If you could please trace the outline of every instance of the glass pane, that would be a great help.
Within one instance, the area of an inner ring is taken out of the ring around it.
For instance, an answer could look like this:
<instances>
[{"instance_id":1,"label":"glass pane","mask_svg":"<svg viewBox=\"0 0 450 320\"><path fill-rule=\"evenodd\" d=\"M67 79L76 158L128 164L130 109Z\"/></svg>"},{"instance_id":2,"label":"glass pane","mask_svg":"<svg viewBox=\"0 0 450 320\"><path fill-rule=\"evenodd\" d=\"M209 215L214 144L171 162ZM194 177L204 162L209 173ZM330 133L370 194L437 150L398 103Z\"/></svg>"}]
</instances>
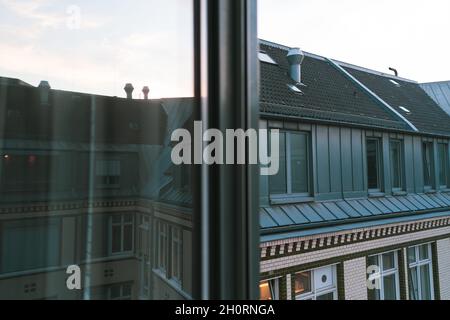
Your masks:
<instances>
[{"instance_id":1,"label":"glass pane","mask_svg":"<svg viewBox=\"0 0 450 320\"><path fill-rule=\"evenodd\" d=\"M279 165L279 172L275 175L270 177L270 194L287 194L287 181L286 177L287 173L286 162L286 133L280 133L280 148L279 152L280 156Z\"/></svg>"},{"instance_id":2,"label":"glass pane","mask_svg":"<svg viewBox=\"0 0 450 320\"><path fill-rule=\"evenodd\" d=\"M433 183L433 179L432 178L433 174L432 165L433 158L432 153L432 144L430 143L424 143L423 146L423 153L424 173L424 182L425 186L431 187Z\"/></svg>"},{"instance_id":3,"label":"glass pane","mask_svg":"<svg viewBox=\"0 0 450 320\"><path fill-rule=\"evenodd\" d=\"M422 295L421 300L431 300L432 295L431 288L431 280L430 278L431 274L430 269L430 265L420 266L420 271L421 287Z\"/></svg>"},{"instance_id":4,"label":"glass pane","mask_svg":"<svg viewBox=\"0 0 450 320\"><path fill-rule=\"evenodd\" d=\"M379 262L379 256L370 256L368 259L368 266L370 267L375 266L380 267Z\"/></svg>"},{"instance_id":5,"label":"glass pane","mask_svg":"<svg viewBox=\"0 0 450 320\"><path fill-rule=\"evenodd\" d=\"M445 144L439 144L438 153L439 159L439 176L440 186L447 186L448 182L448 165L449 167L448 160L448 146Z\"/></svg>"},{"instance_id":6,"label":"glass pane","mask_svg":"<svg viewBox=\"0 0 450 320\"><path fill-rule=\"evenodd\" d=\"M417 267L413 268L410 268L409 271L409 290L410 300L419 300L421 299L419 293L419 282L417 270Z\"/></svg>"},{"instance_id":7,"label":"glass pane","mask_svg":"<svg viewBox=\"0 0 450 320\"><path fill-rule=\"evenodd\" d=\"M416 247L412 247L408 248L408 262L409 264L414 263L417 261L416 252Z\"/></svg>"},{"instance_id":8,"label":"glass pane","mask_svg":"<svg viewBox=\"0 0 450 320\"><path fill-rule=\"evenodd\" d=\"M271 289L268 281L264 281L260 283L260 300L273 300Z\"/></svg>"},{"instance_id":9,"label":"glass pane","mask_svg":"<svg viewBox=\"0 0 450 320\"><path fill-rule=\"evenodd\" d=\"M312 291L312 276L311 272L303 272L295 275L295 294L298 295L308 293Z\"/></svg>"},{"instance_id":10,"label":"glass pane","mask_svg":"<svg viewBox=\"0 0 450 320\"><path fill-rule=\"evenodd\" d=\"M193 295L193 243L192 235L193 213L192 165L176 166L170 155L177 145L170 140L176 129L193 130L194 113L197 109L194 93L194 12L192 0L137 0L130 2L115 0L74 0L44 1L23 0L19 1L0 1L0 143L0 206L10 213L3 214L0 226L0 297L23 300L56 297L61 300L104 299L138 299L143 291L148 299L179 299ZM168 227L184 228L174 255L170 256L172 235L164 230L160 247L158 221L172 221ZM70 265L80 266L81 290L68 290L66 268ZM151 216L152 225L143 237L138 217L143 214ZM172 262L179 281L174 291L170 282ZM23 290L24 282L38 284L32 296ZM166 271L166 275L156 272L160 263ZM183 240L189 249L183 258ZM21 215L13 214L12 208L20 209ZM182 222L167 217L182 216ZM153 214L158 206L158 218Z\"/></svg>"},{"instance_id":11,"label":"glass pane","mask_svg":"<svg viewBox=\"0 0 450 320\"><path fill-rule=\"evenodd\" d=\"M368 185L369 189L380 189L379 178L379 144L377 140L367 140L367 159L368 181Z\"/></svg>"},{"instance_id":12,"label":"glass pane","mask_svg":"<svg viewBox=\"0 0 450 320\"><path fill-rule=\"evenodd\" d=\"M398 300L397 293L396 274L392 274L394 275L384 276L383 280L384 290L384 300Z\"/></svg>"},{"instance_id":13,"label":"glass pane","mask_svg":"<svg viewBox=\"0 0 450 320\"><path fill-rule=\"evenodd\" d=\"M381 300L381 290L379 289L373 288L375 289L369 289L368 292L368 299L371 300Z\"/></svg>"},{"instance_id":14,"label":"glass pane","mask_svg":"<svg viewBox=\"0 0 450 320\"><path fill-rule=\"evenodd\" d=\"M393 252L387 254L383 254L383 270L385 271L395 269L395 253Z\"/></svg>"},{"instance_id":15,"label":"glass pane","mask_svg":"<svg viewBox=\"0 0 450 320\"><path fill-rule=\"evenodd\" d=\"M122 251L122 238L121 226L119 225L112 227L112 253L117 253Z\"/></svg>"},{"instance_id":16,"label":"glass pane","mask_svg":"<svg viewBox=\"0 0 450 320\"><path fill-rule=\"evenodd\" d=\"M422 245L420 246L419 247L419 257L420 261L427 260L429 259L429 245Z\"/></svg>"},{"instance_id":17,"label":"glass pane","mask_svg":"<svg viewBox=\"0 0 450 320\"><path fill-rule=\"evenodd\" d=\"M334 293L332 292L333 293L328 293L323 295L317 296L317 299L315 300L334 300Z\"/></svg>"},{"instance_id":18,"label":"glass pane","mask_svg":"<svg viewBox=\"0 0 450 320\"><path fill-rule=\"evenodd\" d=\"M308 149L307 134L291 134L291 164L292 193L308 193L309 189L308 168Z\"/></svg>"},{"instance_id":19,"label":"glass pane","mask_svg":"<svg viewBox=\"0 0 450 320\"><path fill-rule=\"evenodd\" d=\"M402 189L402 159L401 142L397 141L391 141L390 147L391 163L392 185L393 189Z\"/></svg>"}]
</instances>

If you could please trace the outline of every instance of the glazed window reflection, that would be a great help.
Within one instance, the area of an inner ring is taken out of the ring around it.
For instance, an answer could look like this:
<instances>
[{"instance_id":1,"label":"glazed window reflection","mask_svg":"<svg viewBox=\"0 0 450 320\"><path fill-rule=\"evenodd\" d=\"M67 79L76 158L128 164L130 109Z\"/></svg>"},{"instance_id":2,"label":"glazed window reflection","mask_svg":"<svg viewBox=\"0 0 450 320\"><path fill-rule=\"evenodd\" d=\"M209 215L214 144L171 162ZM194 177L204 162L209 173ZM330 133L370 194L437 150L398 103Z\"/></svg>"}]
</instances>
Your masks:
<instances>
[{"instance_id":1,"label":"glazed window reflection","mask_svg":"<svg viewBox=\"0 0 450 320\"><path fill-rule=\"evenodd\" d=\"M23 0L0 2L0 165L0 299L99 299L118 300L141 299L182 299L192 297L192 242L193 215L191 166L173 166L170 157L172 147L170 136L175 129L192 127L193 113L196 109L194 94L193 23L193 2L184 0L137 0L131 3L115 0L85 1ZM82 290L69 290L66 285L66 268L74 264L81 268Z\"/></svg>"}]
</instances>

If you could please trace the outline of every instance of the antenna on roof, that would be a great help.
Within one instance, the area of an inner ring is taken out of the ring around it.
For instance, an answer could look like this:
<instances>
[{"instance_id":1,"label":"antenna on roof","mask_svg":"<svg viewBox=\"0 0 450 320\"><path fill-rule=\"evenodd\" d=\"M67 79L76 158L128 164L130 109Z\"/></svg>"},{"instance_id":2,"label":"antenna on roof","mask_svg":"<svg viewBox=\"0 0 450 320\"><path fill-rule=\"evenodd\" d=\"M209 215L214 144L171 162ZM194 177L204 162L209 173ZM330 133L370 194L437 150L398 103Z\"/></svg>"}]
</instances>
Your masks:
<instances>
[{"instance_id":1,"label":"antenna on roof","mask_svg":"<svg viewBox=\"0 0 450 320\"><path fill-rule=\"evenodd\" d=\"M394 72L395 76L398 77L398 73L397 69L390 67L389 66L389 70L393 72Z\"/></svg>"}]
</instances>

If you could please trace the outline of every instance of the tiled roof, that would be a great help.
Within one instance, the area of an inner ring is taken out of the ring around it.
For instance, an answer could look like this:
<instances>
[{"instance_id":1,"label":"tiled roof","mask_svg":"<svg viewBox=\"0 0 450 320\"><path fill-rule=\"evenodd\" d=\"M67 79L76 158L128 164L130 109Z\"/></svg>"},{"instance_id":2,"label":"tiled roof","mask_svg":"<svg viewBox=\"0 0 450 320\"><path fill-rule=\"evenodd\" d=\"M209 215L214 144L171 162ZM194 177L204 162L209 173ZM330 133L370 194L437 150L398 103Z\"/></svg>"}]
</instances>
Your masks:
<instances>
[{"instance_id":1,"label":"tiled roof","mask_svg":"<svg viewBox=\"0 0 450 320\"><path fill-rule=\"evenodd\" d=\"M394 116L376 103L370 97L324 59L317 58L311 55L306 56L302 65L302 81L306 86L299 87L304 94L294 93L287 84L295 84L288 75L288 63L286 58L288 50L261 42L260 50L266 52L278 65L261 62L261 111L265 113L344 123L349 123L395 129L409 130L406 124Z\"/></svg>"},{"instance_id":2,"label":"tiled roof","mask_svg":"<svg viewBox=\"0 0 450 320\"><path fill-rule=\"evenodd\" d=\"M420 86L424 89L430 97L450 115L450 81L442 81L444 82L425 83Z\"/></svg>"},{"instance_id":3,"label":"tiled roof","mask_svg":"<svg viewBox=\"0 0 450 320\"><path fill-rule=\"evenodd\" d=\"M315 226L325 224L330 224L342 222L350 222L358 219L367 218L376 220L381 218L390 217L394 214L408 213L408 214L434 210L448 210L450 207L450 193L441 193L439 194L412 194L407 196L375 198L371 199L361 199L330 201L319 202L290 205L274 206L260 209L260 225L263 230L267 230L288 227Z\"/></svg>"},{"instance_id":4,"label":"tiled roof","mask_svg":"<svg viewBox=\"0 0 450 320\"><path fill-rule=\"evenodd\" d=\"M418 83L405 81L395 78L392 79L399 84L398 86L392 83L388 77L348 67L343 68L351 74L412 123L416 126L419 131L423 133L445 135L450 136L450 116L431 99ZM410 111L409 113L401 109L400 105Z\"/></svg>"}]
</instances>

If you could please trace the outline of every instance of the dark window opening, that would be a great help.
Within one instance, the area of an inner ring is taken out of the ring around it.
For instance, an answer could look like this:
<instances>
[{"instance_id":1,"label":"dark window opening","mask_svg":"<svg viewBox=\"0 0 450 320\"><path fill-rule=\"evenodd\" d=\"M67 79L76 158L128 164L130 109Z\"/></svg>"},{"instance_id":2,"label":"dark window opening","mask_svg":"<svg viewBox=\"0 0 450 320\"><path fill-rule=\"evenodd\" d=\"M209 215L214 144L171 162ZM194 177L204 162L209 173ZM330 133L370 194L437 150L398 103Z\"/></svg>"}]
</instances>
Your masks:
<instances>
[{"instance_id":1,"label":"dark window opening","mask_svg":"<svg viewBox=\"0 0 450 320\"><path fill-rule=\"evenodd\" d=\"M367 153L367 162L368 182L368 186L369 190L374 191L381 191L381 155L380 140L376 139L368 139L366 143Z\"/></svg>"}]
</instances>

